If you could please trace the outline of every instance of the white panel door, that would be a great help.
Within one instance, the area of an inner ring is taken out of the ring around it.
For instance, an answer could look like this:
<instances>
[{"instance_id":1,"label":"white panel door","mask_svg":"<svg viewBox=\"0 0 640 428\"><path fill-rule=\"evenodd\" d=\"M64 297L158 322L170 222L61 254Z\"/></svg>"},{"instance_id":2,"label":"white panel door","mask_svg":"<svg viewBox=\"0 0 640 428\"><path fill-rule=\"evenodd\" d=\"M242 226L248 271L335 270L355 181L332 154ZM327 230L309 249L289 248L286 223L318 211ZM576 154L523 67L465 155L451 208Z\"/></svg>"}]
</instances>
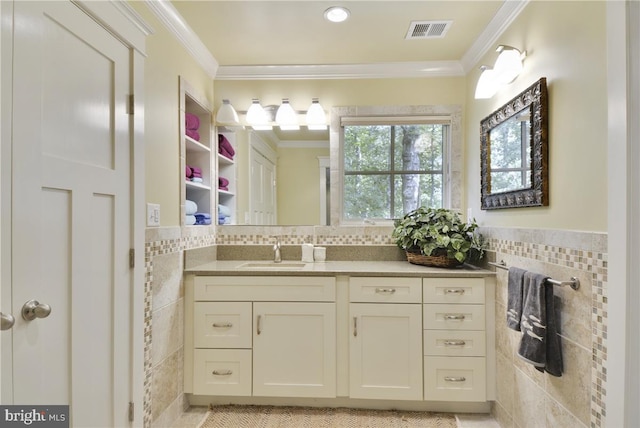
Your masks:
<instances>
[{"instance_id":1,"label":"white panel door","mask_svg":"<svg viewBox=\"0 0 640 428\"><path fill-rule=\"evenodd\" d=\"M129 50L71 2L19 2L15 3L13 123L12 286L12 309L17 321L12 331L13 373L13 404L70 404L72 427L128 426L127 409L131 396L131 273L128 262L128 252L131 245L130 154L130 117L126 109L131 82ZM23 304L32 299L51 306L49 317L26 321L20 315Z\"/></svg>"},{"instance_id":2,"label":"white panel door","mask_svg":"<svg viewBox=\"0 0 640 428\"><path fill-rule=\"evenodd\" d=\"M263 156L253 145L251 148L251 169L250 210L252 214L251 224L264 225L276 225L276 188L275 165L268 159Z\"/></svg>"},{"instance_id":3,"label":"white panel door","mask_svg":"<svg viewBox=\"0 0 640 428\"><path fill-rule=\"evenodd\" d=\"M350 341L350 398L358 398L416 400L422 400L422 312L420 304L385 304L351 303L350 308L351 324Z\"/></svg>"},{"instance_id":4,"label":"white panel door","mask_svg":"<svg viewBox=\"0 0 640 428\"><path fill-rule=\"evenodd\" d=\"M253 396L308 397L336 397L336 320L335 303L305 303L255 302L254 307L253 363Z\"/></svg>"}]
</instances>

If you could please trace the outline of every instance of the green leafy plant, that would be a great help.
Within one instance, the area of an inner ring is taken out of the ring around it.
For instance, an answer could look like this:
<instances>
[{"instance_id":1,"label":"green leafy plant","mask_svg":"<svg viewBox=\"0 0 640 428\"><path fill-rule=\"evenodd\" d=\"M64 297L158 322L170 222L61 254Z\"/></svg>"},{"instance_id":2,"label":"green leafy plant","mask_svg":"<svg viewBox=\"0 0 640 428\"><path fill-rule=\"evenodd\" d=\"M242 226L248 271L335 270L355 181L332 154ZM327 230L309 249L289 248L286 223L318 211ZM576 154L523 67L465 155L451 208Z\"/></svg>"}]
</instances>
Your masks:
<instances>
[{"instance_id":1,"label":"green leafy plant","mask_svg":"<svg viewBox=\"0 0 640 428\"><path fill-rule=\"evenodd\" d=\"M451 210L442 208L438 209L419 207L394 222L394 229L392 233L392 237L400 248L406 251L420 253L427 256L437 256L446 254L448 258L455 259L461 263L481 260L484 255L484 240L480 234L476 233L477 223L473 220L467 223L462 222L458 214Z\"/></svg>"}]
</instances>

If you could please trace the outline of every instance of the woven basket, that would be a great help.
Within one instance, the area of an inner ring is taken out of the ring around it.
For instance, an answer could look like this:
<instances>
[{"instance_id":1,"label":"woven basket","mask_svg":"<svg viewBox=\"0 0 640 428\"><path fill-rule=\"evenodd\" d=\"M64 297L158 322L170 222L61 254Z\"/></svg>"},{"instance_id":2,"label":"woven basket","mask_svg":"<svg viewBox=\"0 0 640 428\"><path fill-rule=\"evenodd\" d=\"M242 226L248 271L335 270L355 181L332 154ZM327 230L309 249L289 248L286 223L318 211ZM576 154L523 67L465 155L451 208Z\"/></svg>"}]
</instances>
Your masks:
<instances>
[{"instance_id":1,"label":"woven basket","mask_svg":"<svg viewBox=\"0 0 640 428\"><path fill-rule=\"evenodd\" d=\"M439 255L435 255L427 256L420 253L406 251L407 260L413 264L433 267L437 267L450 268L459 266L463 263L454 258L450 258L445 254Z\"/></svg>"}]
</instances>

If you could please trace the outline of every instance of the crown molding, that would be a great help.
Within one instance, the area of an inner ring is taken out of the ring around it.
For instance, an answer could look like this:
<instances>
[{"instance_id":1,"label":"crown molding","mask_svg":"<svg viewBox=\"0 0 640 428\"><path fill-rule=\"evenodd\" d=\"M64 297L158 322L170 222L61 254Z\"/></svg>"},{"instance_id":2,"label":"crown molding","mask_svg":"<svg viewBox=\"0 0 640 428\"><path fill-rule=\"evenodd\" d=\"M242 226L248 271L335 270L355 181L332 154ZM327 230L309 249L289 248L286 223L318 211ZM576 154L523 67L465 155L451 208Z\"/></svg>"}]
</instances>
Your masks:
<instances>
[{"instance_id":1,"label":"crown molding","mask_svg":"<svg viewBox=\"0 0 640 428\"><path fill-rule=\"evenodd\" d=\"M211 78L215 78L219 67L219 64L201 40L171 3L169 0L144 0L147 6L155 15L170 33L183 45L193 58L197 62L202 66L205 71Z\"/></svg>"},{"instance_id":2,"label":"crown molding","mask_svg":"<svg viewBox=\"0 0 640 428\"><path fill-rule=\"evenodd\" d=\"M463 66L457 61L433 61L429 62L405 62L358 64L312 65L280 65L240 66L220 66L215 80L240 80L319 79L394 78L432 77L453 76L464 76Z\"/></svg>"},{"instance_id":3,"label":"crown molding","mask_svg":"<svg viewBox=\"0 0 640 428\"><path fill-rule=\"evenodd\" d=\"M469 72L481 59L488 51L496 48L497 40L510 25L526 6L530 0L505 0L502 5L488 25L472 45L470 49L465 53L460 61L465 74Z\"/></svg>"},{"instance_id":4,"label":"crown molding","mask_svg":"<svg viewBox=\"0 0 640 428\"><path fill-rule=\"evenodd\" d=\"M494 48L496 41L526 6L530 0L505 0L495 16L460 61L391 62L387 63L316 65L268 65L246 66L221 66L209 51L197 35L173 6L169 0L144 0L147 6L167 29L184 46L194 59L201 65L211 78L218 80L294 80L317 79L356 79L379 78L414 78L464 76L474 67L489 50Z\"/></svg>"}]
</instances>

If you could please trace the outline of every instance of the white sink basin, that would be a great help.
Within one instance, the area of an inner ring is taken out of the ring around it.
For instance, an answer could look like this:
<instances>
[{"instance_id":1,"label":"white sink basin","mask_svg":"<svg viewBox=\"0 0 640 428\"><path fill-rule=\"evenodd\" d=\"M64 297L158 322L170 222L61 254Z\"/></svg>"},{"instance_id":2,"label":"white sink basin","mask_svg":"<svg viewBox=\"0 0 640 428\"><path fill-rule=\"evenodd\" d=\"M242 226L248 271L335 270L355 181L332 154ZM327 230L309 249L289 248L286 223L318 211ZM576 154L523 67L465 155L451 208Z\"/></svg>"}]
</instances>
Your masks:
<instances>
[{"instance_id":1,"label":"white sink basin","mask_svg":"<svg viewBox=\"0 0 640 428\"><path fill-rule=\"evenodd\" d=\"M278 263L271 261L265 261L263 262L248 262L240 265L236 268L243 269L262 269L285 270L290 270L301 269L305 267L307 263L301 262L282 262Z\"/></svg>"}]
</instances>

